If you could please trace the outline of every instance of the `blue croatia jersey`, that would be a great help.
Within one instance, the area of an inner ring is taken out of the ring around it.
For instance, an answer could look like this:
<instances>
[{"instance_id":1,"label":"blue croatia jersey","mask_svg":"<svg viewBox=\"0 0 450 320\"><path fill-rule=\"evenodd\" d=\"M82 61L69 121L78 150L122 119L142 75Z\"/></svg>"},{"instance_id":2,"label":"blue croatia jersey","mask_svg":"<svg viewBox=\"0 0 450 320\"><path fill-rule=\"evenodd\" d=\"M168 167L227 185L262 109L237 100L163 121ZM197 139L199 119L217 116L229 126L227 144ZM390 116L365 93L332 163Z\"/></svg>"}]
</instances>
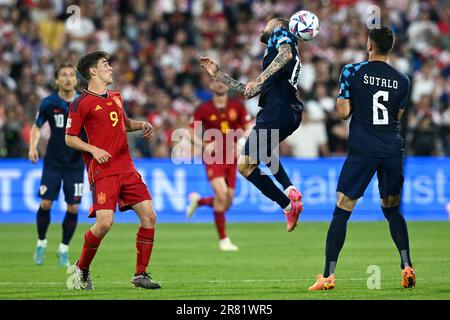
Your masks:
<instances>
[{"instance_id":1,"label":"blue croatia jersey","mask_svg":"<svg viewBox=\"0 0 450 320\"><path fill-rule=\"evenodd\" d=\"M406 108L410 86L410 81L406 75L398 71L385 62L379 61L366 61L359 63L346 65L343 69L339 80L340 84L340 92L338 98L343 99L350 99L350 103L352 115L348 142L349 150L349 155L358 155L377 158L384 158L399 157L404 155L404 144L399 132L399 124L398 115L400 110Z\"/></svg>"},{"instance_id":2,"label":"blue croatia jersey","mask_svg":"<svg viewBox=\"0 0 450 320\"><path fill-rule=\"evenodd\" d=\"M287 64L265 81L262 88L259 102L259 106L264 108L268 105L277 105L281 106L298 105L300 102L297 97L297 88L299 81L301 63L297 48L297 40L286 28L276 27L273 31L268 41L268 45L265 51L263 62L263 69L265 70L270 65L277 55L279 47L284 44L289 44L291 48L293 58Z\"/></svg>"},{"instance_id":3,"label":"blue croatia jersey","mask_svg":"<svg viewBox=\"0 0 450 320\"><path fill-rule=\"evenodd\" d=\"M68 147L65 142L65 132L68 114L68 109L71 102L67 102L60 97L57 92L41 100L35 123L38 128L40 128L48 121L51 129L51 135L47 147L47 151L44 160L44 167L69 168L83 168L82 153ZM80 95L77 92L75 99Z\"/></svg>"}]
</instances>

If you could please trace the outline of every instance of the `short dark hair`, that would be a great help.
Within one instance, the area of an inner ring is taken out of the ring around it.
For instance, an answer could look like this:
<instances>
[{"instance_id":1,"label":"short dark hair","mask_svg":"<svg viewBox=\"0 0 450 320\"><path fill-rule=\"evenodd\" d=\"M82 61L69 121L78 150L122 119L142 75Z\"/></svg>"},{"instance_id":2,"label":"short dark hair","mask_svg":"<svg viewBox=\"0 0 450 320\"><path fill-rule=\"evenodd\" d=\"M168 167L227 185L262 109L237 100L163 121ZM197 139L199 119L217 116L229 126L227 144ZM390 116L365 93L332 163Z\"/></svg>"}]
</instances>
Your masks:
<instances>
[{"instance_id":1,"label":"short dark hair","mask_svg":"<svg viewBox=\"0 0 450 320\"><path fill-rule=\"evenodd\" d=\"M81 75L84 78L89 81L90 80L90 76L89 69L92 67L96 66L99 61L103 59L105 59L109 62L111 60L111 56L107 53L103 51L95 51L81 57L78 61L77 66L77 70Z\"/></svg>"},{"instance_id":2,"label":"short dark hair","mask_svg":"<svg viewBox=\"0 0 450 320\"><path fill-rule=\"evenodd\" d=\"M376 49L376 52L380 54L386 55L392 50L394 43L394 39L395 39L393 31L388 27L387 26L383 26L380 28L371 29L368 36L370 40L374 45Z\"/></svg>"},{"instance_id":3,"label":"short dark hair","mask_svg":"<svg viewBox=\"0 0 450 320\"><path fill-rule=\"evenodd\" d=\"M54 78L57 79L59 75L59 73L62 69L67 68L73 68L74 70L74 66L72 64L68 63L63 63L59 64L57 68L55 70L54 74Z\"/></svg>"}]
</instances>

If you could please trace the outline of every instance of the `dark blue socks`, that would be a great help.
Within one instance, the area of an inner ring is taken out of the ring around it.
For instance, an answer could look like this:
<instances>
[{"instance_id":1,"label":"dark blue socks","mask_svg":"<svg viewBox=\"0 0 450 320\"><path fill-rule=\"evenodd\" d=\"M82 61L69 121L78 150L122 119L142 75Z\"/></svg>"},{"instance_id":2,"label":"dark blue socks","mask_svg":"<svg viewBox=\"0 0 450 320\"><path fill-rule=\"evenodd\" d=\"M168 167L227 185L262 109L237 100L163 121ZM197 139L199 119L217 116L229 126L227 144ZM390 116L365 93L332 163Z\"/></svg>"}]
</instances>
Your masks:
<instances>
[{"instance_id":1,"label":"dark blue socks","mask_svg":"<svg viewBox=\"0 0 450 320\"><path fill-rule=\"evenodd\" d=\"M257 187L265 196L278 203L279 206L283 209L287 207L291 203L288 197L278 188L270 177L262 173L258 166L247 178L247 180Z\"/></svg>"},{"instance_id":2,"label":"dark blue socks","mask_svg":"<svg viewBox=\"0 0 450 320\"><path fill-rule=\"evenodd\" d=\"M325 249L326 259L323 277L327 277L334 273L338 257L341 250L345 241L347 225L351 212L340 208L336 206L333 214L333 218L330 225L327 236L326 243L326 251Z\"/></svg>"},{"instance_id":3,"label":"dark blue socks","mask_svg":"<svg viewBox=\"0 0 450 320\"><path fill-rule=\"evenodd\" d=\"M40 207L39 207L36 218L38 234L39 240L44 240L46 239L46 235L50 221L50 210L45 210Z\"/></svg>"},{"instance_id":4,"label":"dark blue socks","mask_svg":"<svg viewBox=\"0 0 450 320\"><path fill-rule=\"evenodd\" d=\"M66 212L62 225L62 243L66 245L68 245L73 236L74 233L77 225L78 218L78 214L74 214L67 211Z\"/></svg>"},{"instance_id":5,"label":"dark blue socks","mask_svg":"<svg viewBox=\"0 0 450 320\"><path fill-rule=\"evenodd\" d=\"M389 223L389 225L391 236L400 254L401 258L401 266L402 270L406 266L412 267L410 256L409 241L407 226L406 222L403 216L399 211L399 205L394 207L386 208L382 207L382 210L385 216Z\"/></svg>"}]
</instances>

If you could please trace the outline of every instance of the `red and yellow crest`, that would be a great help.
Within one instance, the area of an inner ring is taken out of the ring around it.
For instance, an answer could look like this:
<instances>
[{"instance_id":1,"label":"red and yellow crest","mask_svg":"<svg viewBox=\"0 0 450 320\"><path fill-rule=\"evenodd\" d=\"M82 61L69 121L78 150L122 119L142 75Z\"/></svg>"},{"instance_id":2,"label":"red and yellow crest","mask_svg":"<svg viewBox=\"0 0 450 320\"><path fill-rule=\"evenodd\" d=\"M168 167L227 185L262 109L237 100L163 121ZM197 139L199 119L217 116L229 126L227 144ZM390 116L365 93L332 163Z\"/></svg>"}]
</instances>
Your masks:
<instances>
[{"instance_id":1,"label":"red and yellow crest","mask_svg":"<svg viewBox=\"0 0 450 320\"><path fill-rule=\"evenodd\" d=\"M116 96L113 97L113 98L116 104L119 108L122 108L122 104L120 99Z\"/></svg>"},{"instance_id":2,"label":"red and yellow crest","mask_svg":"<svg viewBox=\"0 0 450 320\"><path fill-rule=\"evenodd\" d=\"M106 201L106 194L102 192L101 191L98 195L97 193L97 200L98 204L104 204Z\"/></svg>"},{"instance_id":3,"label":"red and yellow crest","mask_svg":"<svg viewBox=\"0 0 450 320\"><path fill-rule=\"evenodd\" d=\"M230 109L228 114L229 118L230 121L234 121L236 120L238 115L237 116L237 111L234 109Z\"/></svg>"}]
</instances>

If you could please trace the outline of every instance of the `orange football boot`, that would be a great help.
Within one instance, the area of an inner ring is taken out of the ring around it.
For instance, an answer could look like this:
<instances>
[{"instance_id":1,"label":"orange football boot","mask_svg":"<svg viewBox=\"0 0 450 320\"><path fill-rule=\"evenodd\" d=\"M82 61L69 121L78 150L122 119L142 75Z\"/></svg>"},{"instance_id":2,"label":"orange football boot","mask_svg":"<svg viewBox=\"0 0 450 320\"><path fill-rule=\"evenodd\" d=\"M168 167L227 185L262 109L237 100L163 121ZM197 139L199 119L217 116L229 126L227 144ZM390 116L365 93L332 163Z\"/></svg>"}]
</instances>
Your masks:
<instances>
[{"instance_id":1,"label":"orange football boot","mask_svg":"<svg viewBox=\"0 0 450 320\"><path fill-rule=\"evenodd\" d=\"M316 281L313 285L308 288L309 291L326 290L330 290L334 289L335 285L335 277L332 273L329 277L325 278L322 274L320 274L316 276Z\"/></svg>"},{"instance_id":2,"label":"orange football boot","mask_svg":"<svg viewBox=\"0 0 450 320\"><path fill-rule=\"evenodd\" d=\"M402 272L402 287L405 288L410 288L415 287L416 283L416 278L414 269L408 266L404 268Z\"/></svg>"}]
</instances>

